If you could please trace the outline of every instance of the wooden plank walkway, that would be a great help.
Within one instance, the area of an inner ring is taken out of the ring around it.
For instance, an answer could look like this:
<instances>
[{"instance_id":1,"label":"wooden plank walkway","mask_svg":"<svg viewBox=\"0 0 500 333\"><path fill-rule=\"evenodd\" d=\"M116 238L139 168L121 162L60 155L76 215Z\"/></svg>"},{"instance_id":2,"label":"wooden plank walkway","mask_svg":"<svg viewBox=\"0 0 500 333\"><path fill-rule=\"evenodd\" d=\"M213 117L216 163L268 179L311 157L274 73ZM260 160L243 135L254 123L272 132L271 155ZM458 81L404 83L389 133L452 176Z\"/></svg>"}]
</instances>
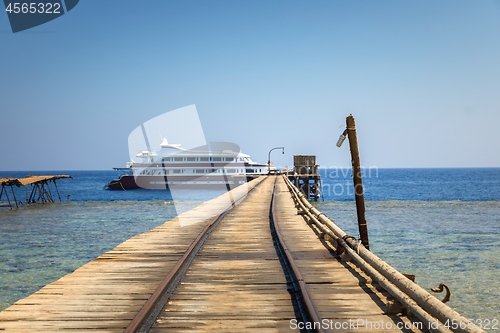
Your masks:
<instances>
[{"instance_id":1,"label":"wooden plank walkway","mask_svg":"<svg viewBox=\"0 0 500 333\"><path fill-rule=\"evenodd\" d=\"M221 213L231 203L231 198L236 199L246 194L249 188L255 185L263 179L258 179L246 185L239 186L229 193L205 203L148 232L135 236L94 260L9 307L0 313L0 332L52 332L57 331L88 332L92 330L100 332L122 332L150 296L160 282L186 250L198 234L213 217Z\"/></svg>"},{"instance_id":2,"label":"wooden plank walkway","mask_svg":"<svg viewBox=\"0 0 500 333\"><path fill-rule=\"evenodd\" d=\"M122 332L172 267L211 218L224 210L230 202L246 194L248 186L261 182L249 196L231 211L211 234L154 325L151 332L288 332L298 332L294 327L295 310L291 300L290 290L270 234L269 211L272 189L275 177L268 177L237 188L223 196L207 202L152 230L134 237L66 276L0 312L0 332L49 332L60 331L83 332ZM279 224L287 244L297 261L322 318L332 324L356 321L358 326L338 330L333 326L335 332L393 332L402 318L384 315L383 295L370 286L368 279L351 265L338 262L319 240L313 229L297 214L292 200L281 177L278 177L277 211ZM381 322L392 323L393 328L371 326Z\"/></svg>"},{"instance_id":3,"label":"wooden plank walkway","mask_svg":"<svg viewBox=\"0 0 500 333\"><path fill-rule=\"evenodd\" d=\"M285 276L275 249L270 231L269 211L273 185L275 177L269 177L239 205L226 216L217 229L213 231L160 315L151 332L281 332L289 330L290 321L295 315Z\"/></svg>"}]
</instances>

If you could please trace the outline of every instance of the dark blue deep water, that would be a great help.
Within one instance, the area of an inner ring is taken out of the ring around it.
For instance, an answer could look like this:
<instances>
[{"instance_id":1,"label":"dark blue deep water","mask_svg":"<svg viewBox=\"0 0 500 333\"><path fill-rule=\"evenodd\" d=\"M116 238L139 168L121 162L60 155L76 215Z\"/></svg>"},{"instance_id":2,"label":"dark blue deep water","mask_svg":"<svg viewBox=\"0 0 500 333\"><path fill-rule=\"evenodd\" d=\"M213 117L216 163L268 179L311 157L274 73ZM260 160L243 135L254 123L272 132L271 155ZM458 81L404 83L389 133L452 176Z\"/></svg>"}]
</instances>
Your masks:
<instances>
[{"instance_id":1,"label":"dark blue deep water","mask_svg":"<svg viewBox=\"0 0 500 333\"><path fill-rule=\"evenodd\" d=\"M391 169L363 168L362 173L366 200L411 200L428 201L445 200L452 201L456 200L465 201L493 201L500 200L500 168L446 168L412 169ZM323 183L324 200L348 201L353 199L352 173L350 169L338 169L334 168L324 169L319 168Z\"/></svg>"},{"instance_id":2,"label":"dark blue deep water","mask_svg":"<svg viewBox=\"0 0 500 333\"><path fill-rule=\"evenodd\" d=\"M416 274L418 283L427 290L442 282L448 283L452 291L452 299L448 304L466 317L473 319L499 319L500 278L500 168L392 169L367 168L363 171L366 205L366 214L372 251L402 272ZM57 182L62 201L54 204L39 204L25 205L16 210L9 210L4 195L0 200L0 310L5 308L107 251L134 235L151 229L176 216L176 206L193 207L219 193L198 191L173 200L169 192L154 190L112 191L104 189L104 185L119 174L114 171L52 171L48 172L0 172L0 177L23 177L30 174L70 174L74 179L62 179ZM356 213L353 194L351 169L321 169L323 197L315 204L317 208L336 220L337 224L348 233L357 236ZM25 201L26 189L20 188L16 190L17 199ZM57 198L56 191L51 187L53 195Z\"/></svg>"}]
</instances>

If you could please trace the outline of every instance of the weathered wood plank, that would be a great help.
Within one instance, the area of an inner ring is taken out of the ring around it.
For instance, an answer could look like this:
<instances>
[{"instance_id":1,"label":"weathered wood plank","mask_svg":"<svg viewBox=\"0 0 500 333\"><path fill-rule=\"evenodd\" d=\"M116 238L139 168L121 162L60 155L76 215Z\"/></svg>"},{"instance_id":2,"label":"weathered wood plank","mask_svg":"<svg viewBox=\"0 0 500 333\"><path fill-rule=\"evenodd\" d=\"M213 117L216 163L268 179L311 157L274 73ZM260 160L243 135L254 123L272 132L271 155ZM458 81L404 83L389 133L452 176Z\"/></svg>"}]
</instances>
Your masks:
<instances>
[{"instance_id":1,"label":"weathered wood plank","mask_svg":"<svg viewBox=\"0 0 500 333\"><path fill-rule=\"evenodd\" d=\"M88 332L92 330L102 332L122 332L150 296L159 283L175 264L205 225L226 208L230 202L228 193L205 203L148 232L135 236L80 268L43 288L32 295L19 301L0 313L0 331L11 332L49 332L69 330L73 332L83 331ZM231 195L235 198L245 194L249 188L245 185L235 189Z\"/></svg>"},{"instance_id":2,"label":"weathered wood plank","mask_svg":"<svg viewBox=\"0 0 500 333\"><path fill-rule=\"evenodd\" d=\"M257 190L248 196L244 202L232 210L224 219L221 224L210 236L160 315L152 330L154 332L201 332L222 331L241 332L258 330L262 332L279 332L289 328L290 319L295 318L295 314L287 287L287 283L274 247L272 237L269 231L269 208L272 191ZM271 189L275 178L268 178L261 186Z\"/></svg>"}]
</instances>

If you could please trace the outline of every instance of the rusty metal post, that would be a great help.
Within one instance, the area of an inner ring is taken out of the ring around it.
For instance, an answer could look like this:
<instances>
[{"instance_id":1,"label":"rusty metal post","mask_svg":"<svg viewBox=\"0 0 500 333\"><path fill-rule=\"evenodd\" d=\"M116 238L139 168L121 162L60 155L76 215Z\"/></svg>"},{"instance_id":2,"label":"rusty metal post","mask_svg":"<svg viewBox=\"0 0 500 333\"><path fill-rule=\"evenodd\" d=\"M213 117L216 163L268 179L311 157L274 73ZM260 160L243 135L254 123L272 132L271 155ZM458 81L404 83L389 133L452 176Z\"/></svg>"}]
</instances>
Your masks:
<instances>
[{"instance_id":1,"label":"rusty metal post","mask_svg":"<svg viewBox=\"0 0 500 333\"><path fill-rule=\"evenodd\" d=\"M352 169L354 184L354 189L357 212L358 224L361 242L369 251L369 246L367 225L365 217L365 213L364 192L362 182L362 178L359 155L355 122L354 118L351 113L346 119L347 131L351 154Z\"/></svg>"}]
</instances>

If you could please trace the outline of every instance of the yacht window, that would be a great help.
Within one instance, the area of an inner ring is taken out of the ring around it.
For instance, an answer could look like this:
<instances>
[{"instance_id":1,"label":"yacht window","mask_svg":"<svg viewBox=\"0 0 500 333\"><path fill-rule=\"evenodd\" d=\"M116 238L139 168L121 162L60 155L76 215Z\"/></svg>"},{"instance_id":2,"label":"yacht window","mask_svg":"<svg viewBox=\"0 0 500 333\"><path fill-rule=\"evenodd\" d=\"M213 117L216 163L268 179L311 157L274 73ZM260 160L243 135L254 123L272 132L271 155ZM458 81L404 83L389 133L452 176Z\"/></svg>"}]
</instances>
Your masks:
<instances>
[{"instance_id":1,"label":"yacht window","mask_svg":"<svg viewBox=\"0 0 500 333\"><path fill-rule=\"evenodd\" d=\"M234 158L232 157L226 157L225 160L228 161L234 161Z\"/></svg>"},{"instance_id":2,"label":"yacht window","mask_svg":"<svg viewBox=\"0 0 500 333\"><path fill-rule=\"evenodd\" d=\"M213 157L213 161L222 161L222 158L220 157Z\"/></svg>"},{"instance_id":3,"label":"yacht window","mask_svg":"<svg viewBox=\"0 0 500 333\"><path fill-rule=\"evenodd\" d=\"M183 161L183 158L181 157L174 157L174 161Z\"/></svg>"},{"instance_id":4,"label":"yacht window","mask_svg":"<svg viewBox=\"0 0 500 333\"><path fill-rule=\"evenodd\" d=\"M231 174L232 173L237 173L237 170L235 169L226 169L226 172Z\"/></svg>"},{"instance_id":5,"label":"yacht window","mask_svg":"<svg viewBox=\"0 0 500 333\"><path fill-rule=\"evenodd\" d=\"M207 157L200 157L200 161L209 161L209 158Z\"/></svg>"},{"instance_id":6,"label":"yacht window","mask_svg":"<svg viewBox=\"0 0 500 333\"><path fill-rule=\"evenodd\" d=\"M186 157L187 161L196 161L196 158L194 157L187 157L187 159Z\"/></svg>"},{"instance_id":7,"label":"yacht window","mask_svg":"<svg viewBox=\"0 0 500 333\"><path fill-rule=\"evenodd\" d=\"M256 171L253 169L246 169L246 173L253 173Z\"/></svg>"},{"instance_id":8,"label":"yacht window","mask_svg":"<svg viewBox=\"0 0 500 333\"><path fill-rule=\"evenodd\" d=\"M181 172L181 170L179 169L175 169L173 170L172 170L174 174L180 174Z\"/></svg>"},{"instance_id":9,"label":"yacht window","mask_svg":"<svg viewBox=\"0 0 500 333\"><path fill-rule=\"evenodd\" d=\"M195 169L195 173L205 173L205 169Z\"/></svg>"}]
</instances>

